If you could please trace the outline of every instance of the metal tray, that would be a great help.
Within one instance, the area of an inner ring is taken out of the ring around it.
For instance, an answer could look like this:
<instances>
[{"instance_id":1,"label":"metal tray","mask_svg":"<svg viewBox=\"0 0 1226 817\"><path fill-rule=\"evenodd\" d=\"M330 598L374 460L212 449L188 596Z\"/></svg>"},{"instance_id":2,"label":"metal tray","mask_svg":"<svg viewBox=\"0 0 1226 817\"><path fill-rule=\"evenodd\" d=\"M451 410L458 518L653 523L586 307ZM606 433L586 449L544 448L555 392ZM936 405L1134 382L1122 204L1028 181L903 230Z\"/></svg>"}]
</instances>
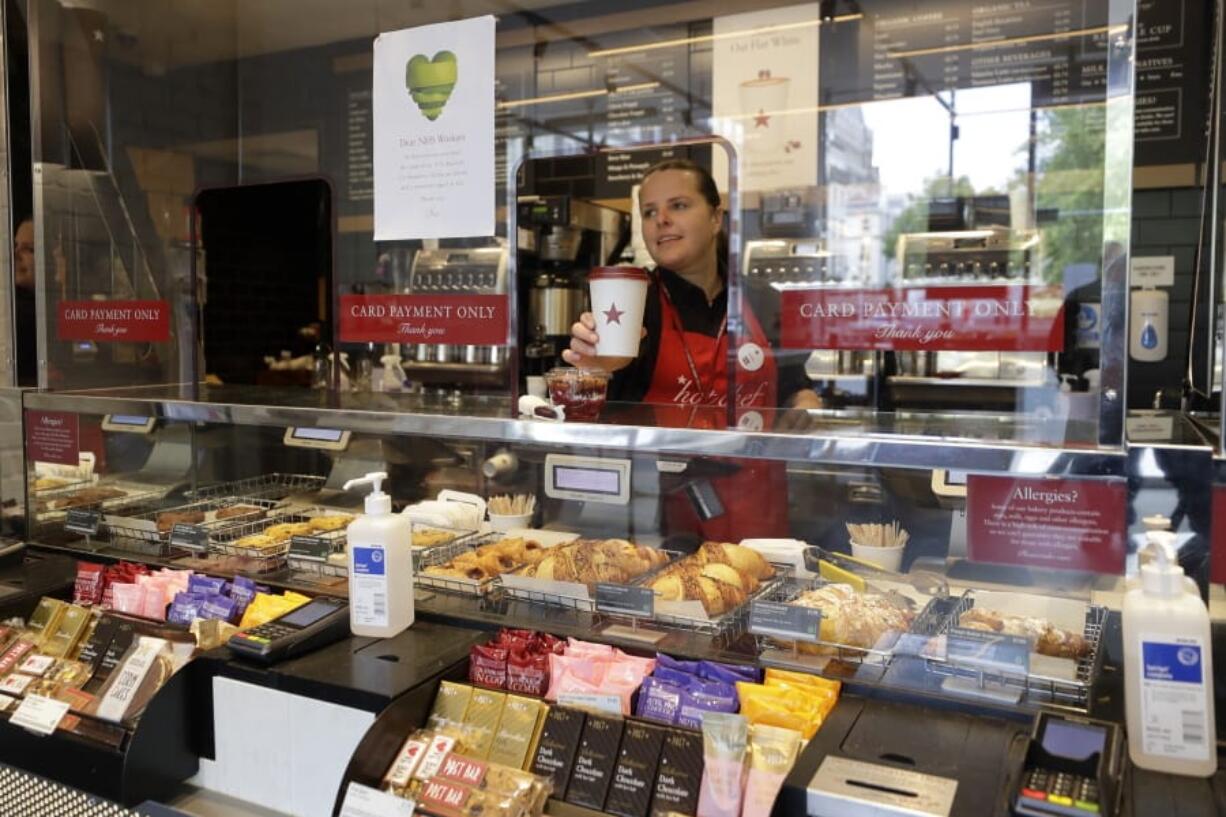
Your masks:
<instances>
[{"instance_id":1,"label":"metal tray","mask_svg":"<svg viewBox=\"0 0 1226 817\"><path fill-rule=\"evenodd\" d=\"M803 651L798 643L787 641L770 636L757 636L760 651L767 662L780 664L803 663L806 658L822 660L832 658L851 663L874 664L884 668L895 655L918 653L919 647L937 635L943 618L939 612L944 599L938 596L929 600L912 619L911 625L887 646L878 644L871 647L862 647L819 639L814 642L804 642L819 652L813 653ZM759 597L763 601L788 603L804 592L833 583L820 578L806 579L792 579L779 583L770 595ZM877 595L889 595L871 591Z\"/></svg>"},{"instance_id":2,"label":"metal tray","mask_svg":"<svg viewBox=\"0 0 1226 817\"><path fill-rule=\"evenodd\" d=\"M1099 605L1087 604L1082 635L1090 646L1089 653L1075 662L1075 679L1057 678L1032 672L1023 676L1019 674L996 673L960 665L940 657L927 657L929 670L940 675L975 679L981 686L992 684L1020 691L1024 699L1048 702L1052 704L1082 711L1088 707L1089 694L1101 666L1101 640L1108 609ZM963 614L975 605L974 591L967 591L957 602L941 624L939 634L947 634Z\"/></svg>"},{"instance_id":3,"label":"metal tray","mask_svg":"<svg viewBox=\"0 0 1226 817\"><path fill-rule=\"evenodd\" d=\"M443 564L466 552L474 551L480 546L495 543L507 537L501 532L489 532L485 533L470 533L455 541L427 549L421 553L420 568ZM486 596L501 586L497 575L479 581L434 575L418 572L419 567L415 564L415 585L450 593L473 596ZM524 565L518 565L514 570L522 569Z\"/></svg>"},{"instance_id":4,"label":"metal tray","mask_svg":"<svg viewBox=\"0 0 1226 817\"><path fill-rule=\"evenodd\" d=\"M158 517L165 513L208 512L239 504L260 508L263 516L271 512L275 504L272 500L240 499L233 497L206 500L128 515L115 515L106 517L106 527L110 534L110 543L113 548L153 555L167 555L170 549L170 531L162 532L145 528L134 523L144 521L156 523ZM213 534L234 527L239 527L256 520L253 514L194 523Z\"/></svg>"},{"instance_id":5,"label":"metal tray","mask_svg":"<svg viewBox=\"0 0 1226 817\"><path fill-rule=\"evenodd\" d=\"M713 617L707 616L690 616L674 613L663 613L657 608L652 617L653 622L677 629L683 629L715 636L725 636L743 628L748 616L751 602L761 599L769 599L781 585L788 583L793 566L789 564L771 563L776 572L772 578L761 581L757 590L747 596L746 600L732 609ZM654 580L667 569L684 560L683 557L633 581L632 584L644 585Z\"/></svg>"},{"instance_id":6,"label":"metal tray","mask_svg":"<svg viewBox=\"0 0 1226 817\"><path fill-rule=\"evenodd\" d=\"M187 492L186 496L190 499L206 500L218 497L230 497L279 500L296 493L313 492L322 489L326 482L326 478L321 476L298 474L273 473L259 476L209 485Z\"/></svg>"},{"instance_id":7,"label":"metal tray","mask_svg":"<svg viewBox=\"0 0 1226 817\"><path fill-rule=\"evenodd\" d=\"M67 510L89 509L106 510L129 508L136 512L140 512L152 509L152 504L162 499L172 490L173 486L167 485L155 485L117 480L92 483L86 486L67 487L39 493L37 501L56 500L70 497L81 490L91 488L112 488L124 491L124 495L107 499L74 505L69 508L59 508L52 510L36 511L34 519L36 526L40 526L61 523L66 519Z\"/></svg>"},{"instance_id":8,"label":"metal tray","mask_svg":"<svg viewBox=\"0 0 1226 817\"><path fill-rule=\"evenodd\" d=\"M311 507L278 514L232 527L210 534L208 547L210 552L220 555L250 560L251 566L246 569L256 572L269 572L281 569L287 565L291 546L290 538L272 547L263 548L236 544L244 537L261 533L274 525L307 522L315 516L327 514L330 510L320 507ZM346 530L306 534L334 542L334 551L342 548L346 540Z\"/></svg>"},{"instance_id":9,"label":"metal tray","mask_svg":"<svg viewBox=\"0 0 1226 817\"><path fill-rule=\"evenodd\" d=\"M506 597L539 604L584 612L595 612L595 596L586 585L576 582L555 582L540 579L541 587L509 585L502 581L503 592ZM646 580L672 565L685 555L677 551L663 550L670 558L666 563L631 580L631 584ZM554 584L583 588L583 595L565 593L551 588ZM511 576L521 571L512 571Z\"/></svg>"}]
</instances>

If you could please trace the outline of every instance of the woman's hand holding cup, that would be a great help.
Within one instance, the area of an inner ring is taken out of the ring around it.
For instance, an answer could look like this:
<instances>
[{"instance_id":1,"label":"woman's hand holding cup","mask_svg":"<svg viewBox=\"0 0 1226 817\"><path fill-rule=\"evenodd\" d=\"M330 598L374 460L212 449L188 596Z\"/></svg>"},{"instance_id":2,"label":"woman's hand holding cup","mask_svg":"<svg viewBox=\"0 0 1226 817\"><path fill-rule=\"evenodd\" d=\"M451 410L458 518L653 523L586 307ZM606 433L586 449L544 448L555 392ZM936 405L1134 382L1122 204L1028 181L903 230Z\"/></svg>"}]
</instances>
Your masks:
<instances>
[{"instance_id":1,"label":"woman's hand holding cup","mask_svg":"<svg viewBox=\"0 0 1226 817\"><path fill-rule=\"evenodd\" d=\"M611 372L624 368L634 359L630 357L621 357L597 356L596 346L600 339L596 331L596 321L592 312L583 312L577 322L572 323L570 347L562 352L562 359L573 366L587 368L601 368ZM644 328L640 334L641 338L647 336Z\"/></svg>"}]
</instances>

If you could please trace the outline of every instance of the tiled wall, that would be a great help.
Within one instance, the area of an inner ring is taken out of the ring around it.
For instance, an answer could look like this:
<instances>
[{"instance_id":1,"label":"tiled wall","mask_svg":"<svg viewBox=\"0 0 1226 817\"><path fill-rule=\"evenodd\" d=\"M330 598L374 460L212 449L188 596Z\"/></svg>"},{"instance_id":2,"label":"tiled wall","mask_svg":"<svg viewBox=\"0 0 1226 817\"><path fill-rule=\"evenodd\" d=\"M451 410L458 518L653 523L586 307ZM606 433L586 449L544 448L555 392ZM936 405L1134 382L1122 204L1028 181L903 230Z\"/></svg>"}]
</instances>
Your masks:
<instances>
[{"instance_id":1,"label":"tiled wall","mask_svg":"<svg viewBox=\"0 0 1226 817\"><path fill-rule=\"evenodd\" d=\"M1197 188L1137 190L1133 198L1132 257L1174 256L1175 286L1170 290L1169 353L1165 361L1150 363L1129 360L1129 408L1149 408L1156 390L1163 388L1174 391L1167 397L1168 401L1176 398L1187 364L1187 350L1194 267L1197 241L1200 230L1201 190Z\"/></svg>"}]
</instances>

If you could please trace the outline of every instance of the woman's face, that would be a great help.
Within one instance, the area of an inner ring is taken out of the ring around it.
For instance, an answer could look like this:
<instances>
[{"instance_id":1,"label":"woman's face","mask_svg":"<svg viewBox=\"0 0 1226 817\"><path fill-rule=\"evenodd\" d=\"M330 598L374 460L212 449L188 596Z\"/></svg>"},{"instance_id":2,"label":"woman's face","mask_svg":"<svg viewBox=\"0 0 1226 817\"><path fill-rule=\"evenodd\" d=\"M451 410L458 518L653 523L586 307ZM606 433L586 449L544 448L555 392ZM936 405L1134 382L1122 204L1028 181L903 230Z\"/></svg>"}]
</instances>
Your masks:
<instances>
[{"instance_id":1,"label":"woman's face","mask_svg":"<svg viewBox=\"0 0 1226 817\"><path fill-rule=\"evenodd\" d=\"M700 193L696 176L691 170L669 169L651 173L640 187L640 207L644 240L651 255L659 265L680 273L690 270L696 265L713 261L717 236L720 229L720 211L710 206Z\"/></svg>"}]
</instances>

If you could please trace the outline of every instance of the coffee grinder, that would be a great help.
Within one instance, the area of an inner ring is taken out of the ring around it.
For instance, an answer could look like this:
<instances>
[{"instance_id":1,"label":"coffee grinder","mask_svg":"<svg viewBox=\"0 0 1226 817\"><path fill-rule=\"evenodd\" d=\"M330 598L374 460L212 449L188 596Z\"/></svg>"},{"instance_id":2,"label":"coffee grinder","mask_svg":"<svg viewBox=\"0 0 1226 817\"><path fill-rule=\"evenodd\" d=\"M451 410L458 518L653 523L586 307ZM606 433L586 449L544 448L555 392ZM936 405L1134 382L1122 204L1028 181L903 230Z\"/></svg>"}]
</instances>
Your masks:
<instances>
[{"instance_id":1,"label":"coffee grinder","mask_svg":"<svg viewBox=\"0 0 1226 817\"><path fill-rule=\"evenodd\" d=\"M521 368L524 376L541 376L560 361L560 352L569 345L570 328L588 306L587 273L590 268L614 262L629 238L630 219L628 214L567 195L551 196L521 196L518 203L519 251L519 282L521 302L527 304L526 319L521 322Z\"/></svg>"}]
</instances>

